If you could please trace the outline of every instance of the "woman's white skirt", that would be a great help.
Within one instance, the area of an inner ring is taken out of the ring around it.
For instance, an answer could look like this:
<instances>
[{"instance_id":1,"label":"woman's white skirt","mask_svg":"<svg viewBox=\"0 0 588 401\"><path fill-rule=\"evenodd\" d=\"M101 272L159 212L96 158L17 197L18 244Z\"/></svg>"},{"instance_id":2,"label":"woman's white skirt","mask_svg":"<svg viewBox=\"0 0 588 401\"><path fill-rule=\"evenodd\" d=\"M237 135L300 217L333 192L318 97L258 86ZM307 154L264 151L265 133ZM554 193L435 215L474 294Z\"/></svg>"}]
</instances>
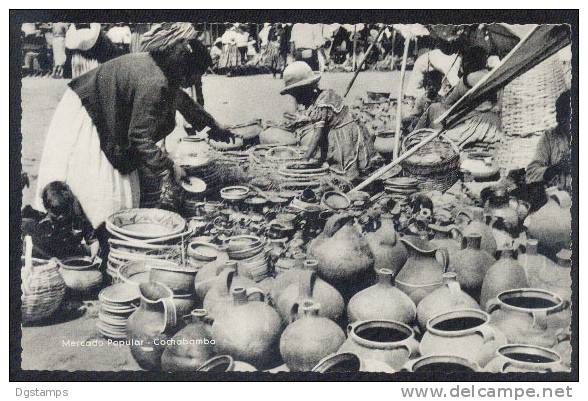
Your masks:
<instances>
[{"instance_id":1,"label":"woman's white skirt","mask_svg":"<svg viewBox=\"0 0 588 401\"><path fill-rule=\"evenodd\" d=\"M96 229L107 217L120 210L139 206L140 194L139 180L137 170L125 176L114 168L100 148L100 141L97 130L77 94L72 89L67 89L53 116L45 142L39 170L35 201L37 210L44 210L41 197L43 188L52 181L62 181L68 184L80 203L89 220Z\"/></svg>"}]
</instances>

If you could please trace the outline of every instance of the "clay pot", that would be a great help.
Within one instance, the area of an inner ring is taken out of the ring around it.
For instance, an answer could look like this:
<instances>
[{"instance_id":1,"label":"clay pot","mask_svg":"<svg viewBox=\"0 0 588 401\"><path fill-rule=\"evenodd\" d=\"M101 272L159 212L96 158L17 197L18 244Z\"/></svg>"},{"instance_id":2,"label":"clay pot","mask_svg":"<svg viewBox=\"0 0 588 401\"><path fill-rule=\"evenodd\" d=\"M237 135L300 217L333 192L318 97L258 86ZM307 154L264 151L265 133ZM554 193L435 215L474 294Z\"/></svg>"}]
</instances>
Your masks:
<instances>
[{"instance_id":1,"label":"clay pot","mask_svg":"<svg viewBox=\"0 0 588 401\"><path fill-rule=\"evenodd\" d=\"M372 320L368 321L360 321L353 323L348 326L348 337L344 344L339 349L338 353L347 352L353 353L363 360L374 360L386 363L390 367L395 370L399 370L408 360L418 354L418 342L415 338L414 332L410 327L403 323L386 320Z\"/></svg>"},{"instance_id":2,"label":"clay pot","mask_svg":"<svg viewBox=\"0 0 588 401\"><path fill-rule=\"evenodd\" d=\"M311 372L326 373L372 372L375 373L393 373L397 372L384 362L373 360L360 359L357 355L348 352L338 353L327 356L317 363Z\"/></svg>"},{"instance_id":3,"label":"clay pot","mask_svg":"<svg viewBox=\"0 0 588 401\"><path fill-rule=\"evenodd\" d=\"M298 283L301 276L303 276L305 271L309 271L318 272L318 262L313 259L306 260L304 254L300 253L293 255L293 262L289 265L281 265L281 267L275 278L271 293L272 299L277 300L281 294L282 291L292 284ZM323 279L317 278L318 281Z\"/></svg>"},{"instance_id":4,"label":"clay pot","mask_svg":"<svg viewBox=\"0 0 588 401\"><path fill-rule=\"evenodd\" d=\"M204 299L202 304L204 309L208 311L209 316L215 318L219 312L221 313L227 307L233 304L232 290L237 287L244 288L257 288L255 281L241 277L237 273L231 266L223 270L211 287Z\"/></svg>"},{"instance_id":5,"label":"clay pot","mask_svg":"<svg viewBox=\"0 0 588 401\"><path fill-rule=\"evenodd\" d=\"M396 287L402 291L410 297L416 305L427 295L442 285L442 275L447 270L449 263L449 258L447 250L443 248L436 248L426 240L415 238L408 239L402 238L401 241L406 245L409 255L405 264L396 277ZM436 259L437 254L442 256L443 262L439 263Z\"/></svg>"},{"instance_id":6,"label":"clay pot","mask_svg":"<svg viewBox=\"0 0 588 401\"><path fill-rule=\"evenodd\" d=\"M543 288L538 284L540 281L538 277L540 271L551 271L556 268L556 264L552 260L545 256L538 253L538 241L535 239L528 239L526 244L520 246L517 258L518 263L522 266L526 273L530 287L535 288Z\"/></svg>"},{"instance_id":7,"label":"clay pot","mask_svg":"<svg viewBox=\"0 0 588 401\"><path fill-rule=\"evenodd\" d=\"M193 294L174 294L173 299L176 309L176 313L179 320L190 314L195 307L197 302Z\"/></svg>"},{"instance_id":8,"label":"clay pot","mask_svg":"<svg viewBox=\"0 0 588 401\"><path fill-rule=\"evenodd\" d=\"M260 144L265 144L280 145L285 146L296 145L297 143L295 134L289 131L276 127L269 127L264 130L259 134L259 138Z\"/></svg>"},{"instance_id":9,"label":"clay pot","mask_svg":"<svg viewBox=\"0 0 588 401\"><path fill-rule=\"evenodd\" d=\"M251 302L247 299L255 294L263 296L262 292L256 289L246 290L240 287L232 289L233 304L216 316L212 326L212 335L216 342L216 349L219 354L228 354L239 360L250 364L260 369L269 368L271 364L279 360L279 341L283 328L281 318L275 310L264 302Z\"/></svg>"},{"instance_id":10,"label":"clay pot","mask_svg":"<svg viewBox=\"0 0 588 401\"><path fill-rule=\"evenodd\" d=\"M460 166L461 170L470 174L473 179L486 179L497 175L500 169L494 164L491 153L481 152L476 152L474 153L470 153L466 159L462 161Z\"/></svg>"},{"instance_id":11,"label":"clay pot","mask_svg":"<svg viewBox=\"0 0 588 401\"><path fill-rule=\"evenodd\" d=\"M169 287L174 293L183 294L192 293L195 277L198 270L189 265L183 267L177 263L165 261L158 261L150 264L151 266L149 280L159 282Z\"/></svg>"},{"instance_id":12,"label":"clay pot","mask_svg":"<svg viewBox=\"0 0 588 401\"><path fill-rule=\"evenodd\" d=\"M530 237L537 239L541 247L554 254L562 249L570 249L571 241L571 197L566 191L558 191L557 188L549 188L546 192L549 201L541 208L527 217L524 224Z\"/></svg>"},{"instance_id":13,"label":"clay pot","mask_svg":"<svg viewBox=\"0 0 588 401\"><path fill-rule=\"evenodd\" d=\"M343 298L339 292L332 286L318 277L316 272L309 270L303 270L298 277L298 282L291 284L282 291L276 302L276 306L283 320L287 322L291 319L291 313L293 306L307 300L314 301L320 305L320 311L319 315L337 322L341 319L345 307Z\"/></svg>"},{"instance_id":14,"label":"clay pot","mask_svg":"<svg viewBox=\"0 0 588 401\"><path fill-rule=\"evenodd\" d=\"M347 315L350 323L360 320L373 320L378 319L391 320L409 324L413 322L416 316L416 306L409 296L394 286L394 271L387 269L380 269L378 272L378 282L374 285L359 292L350 299L347 308Z\"/></svg>"},{"instance_id":15,"label":"clay pot","mask_svg":"<svg viewBox=\"0 0 588 401\"><path fill-rule=\"evenodd\" d=\"M443 275L443 285L422 299L417 308L417 317L419 326L424 332L427 323L429 319L437 315L448 312L461 309L480 309L478 303L469 295L462 291L459 283L457 279L456 273L448 272Z\"/></svg>"},{"instance_id":16,"label":"clay pot","mask_svg":"<svg viewBox=\"0 0 588 401\"><path fill-rule=\"evenodd\" d=\"M392 131L384 131L376 134L374 142L374 148L380 155L386 159L391 158L393 154L394 150L395 138L395 133Z\"/></svg>"},{"instance_id":17,"label":"clay pot","mask_svg":"<svg viewBox=\"0 0 588 401\"><path fill-rule=\"evenodd\" d=\"M139 308L131 314L127 322L127 337L131 342L130 349L132 355L141 368L148 370L159 370L161 366L161 356L165 348L165 341L173 335L175 330L177 317L171 289L162 284L154 282L147 282L139 285L141 300Z\"/></svg>"},{"instance_id":18,"label":"clay pot","mask_svg":"<svg viewBox=\"0 0 588 401\"><path fill-rule=\"evenodd\" d=\"M329 218L322 233L311 242L308 249L308 255L317 260L319 276L332 284L340 290L348 290L359 283L363 283L372 270L374 258L369 246L352 223L354 218L347 214L339 214Z\"/></svg>"},{"instance_id":19,"label":"clay pot","mask_svg":"<svg viewBox=\"0 0 588 401\"><path fill-rule=\"evenodd\" d=\"M494 299L489 301L487 305L487 310L491 317L492 324L501 330L507 337L509 343L535 345L550 348L557 344L557 335L563 329L567 329L571 322L571 313L569 309L569 303L564 301L557 295L545 290L524 288L505 291L501 293Z\"/></svg>"},{"instance_id":20,"label":"clay pot","mask_svg":"<svg viewBox=\"0 0 588 401\"><path fill-rule=\"evenodd\" d=\"M367 233L365 238L369 245L374 257L374 269L377 271L382 268L387 268L397 273L406 262L408 256L408 252L405 246L400 240L399 236L394 229L393 216L390 214L383 214L380 218L380 222L379 227L376 231Z\"/></svg>"},{"instance_id":21,"label":"clay pot","mask_svg":"<svg viewBox=\"0 0 588 401\"><path fill-rule=\"evenodd\" d=\"M487 364L485 370L489 372L496 373L531 372L535 372L548 373L565 371L566 370L562 363L560 356L555 352L546 348L536 346L520 344L511 344L500 347L497 351L497 356Z\"/></svg>"},{"instance_id":22,"label":"clay pot","mask_svg":"<svg viewBox=\"0 0 588 401\"><path fill-rule=\"evenodd\" d=\"M319 305L311 301L305 301L300 304L296 303L292 306L291 317L292 322L287 326L280 339L280 354L290 371L309 371L323 358L337 351L346 339L345 334L338 325L328 318L319 316Z\"/></svg>"},{"instance_id":23,"label":"clay pot","mask_svg":"<svg viewBox=\"0 0 588 401\"><path fill-rule=\"evenodd\" d=\"M480 304L483 310L487 310L487 302L495 297L500 293L507 290L518 288L524 288L529 287L529 285L525 271L517 261L513 258L513 252L511 248L506 248L501 251L501 258L493 264L488 270L484 278L480 294Z\"/></svg>"},{"instance_id":24,"label":"clay pot","mask_svg":"<svg viewBox=\"0 0 588 401\"><path fill-rule=\"evenodd\" d=\"M535 270L536 274L530 277L528 273L529 285L533 288L538 288L545 289L554 293L561 297L564 301L571 302L572 292L571 263L571 251L568 249L563 249L557 255L557 264L551 263L545 263L539 266L539 268Z\"/></svg>"},{"instance_id":25,"label":"clay pot","mask_svg":"<svg viewBox=\"0 0 588 401\"><path fill-rule=\"evenodd\" d=\"M457 226L453 225L443 226L434 225L430 224L429 227L434 233L434 238L429 241L434 247L447 249L449 256L449 265L448 269L450 270L454 260L455 254L465 248L466 244L465 238Z\"/></svg>"},{"instance_id":26,"label":"clay pot","mask_svg":"<svg viewBox=\"0 0 588 401\"><path fill-rule=\"evenodd\" d=\"M488 270L495 262L494 258L480 248L481 242L481 235L473 233L466 235L466 248L454 253L454 259L451 260L448 270L457 274L457 279L462 289L473 297L478 299L484 278Z\"/></svg>"},{"instance_id":27,"label":"clay pot","mask_svg":"<svg viewBox=\"0 0 588 401\"><path fill-rule=\"evenodd\" d=\"M471 211L462 211L458 214L469 218L469 223L462 228L462 233L465 237L471 234L479 234L481 237L480 249L485 250L490 256L494 257L497 250L497 244L492 231L492 228L485 223L484 209L477 207L469 209Z\"/></svg>"},{"instance_id":28,"label":"clay pot","mask_svg":"<svg viewBox=\"0 0 588 401\"><path fill-rule=\"evenodd\" d=\"M215 282L220 274L226 267L236 271L238 265L233 261L228 261L228 255L226 260L216 260L205 265L200 269L198 271L194 280L194 288L197 299L203 301L207 293Z\"/></svg>"},{"instance_id":29,"label":"clay pot","mask_svg":"<svg viewBox=\"0 0 588 401\"><path fill-rule=\"evenodd\" d=\"M431 318L427 323L427 332L423 335L420 345L420 352L423 356L438 355L448 355L460 357L475 363L482 367L494 357L497 348L507 343L506 336L490 324L490 318L488 314L478 309L463 309L444 313Z\"/></svg>"},{"instance_id":30,"label":"clay pot","mask_svg":"<svg viewBox=\"0 0 588 401\"><path fill-rule=\"evenodd\" d=\"M481 369L476 363L464 358L452 355L431 355L419 358L413 361L409 361L403 370L406 370L410 372L433 372L445 374L464 372L479 372Z\"/></svg>"},{"instance_id":31,"label":"clay pot","mask_svg":"<svg viewBox=\"0 0 588 401\"><path fill-rule=\"evenodd\" d=\"M254 372L258 370L255 367L247 363L239 361L235 361L230 355L221 355L214 357L202 364L196 371L205 372L221 373L228 372Z\"/></svg>"},{"instance_id":32,"label":"clay pot","mask_svg":"<svg viewBox=\"0 0 588 401\"><path fill-rule=\"evenodd\" d=\"M203 364L215 355L214 348L214 341L210 335L209 331L211 322L207 318L207 312L203 309L194 309L186 319L187 325L173 336L164 351L161 360L162 370L167 371L194 371Z\"/></svg>"},{"instance_id":33,"label":"clay pot","mask_svg":"<svg viewBox=\"0 0 588 401\"><path fill-rule=\"evenodd\" d=\"M221 262L229 259L227 253L220 249L216 245L200 241L193 241L188 244L187 253L190 263L195 269L199 270L213 262L217 261Z\"/></svg>"},{"instance_id":34,"label":"clay pot","mask_svg":"<svg viewBox=\"0 0 588 401\"><path fill-rule=\"evenodd\" d=\"M103 277L101 272L99 269L101 263L101 259L97 258L94 260L88 257L73 257L58 261L59 271L65 283L66 287L79 293L87 293L97 289L103 283Z\"/></svg>"},{"instance_id":35,"label":"clay pot","mask_svg":"<svg viewBox=\"0 0 588 401\"><path fill-rule=\"evenodd\" d=\"M571 335L569 330L564 329L558 332L556 339L556 345L551 349L555 352L560 356L563 365L567 370L571 370L571 362L572 352L571 339Z\"/></svg>"}]
</instances>

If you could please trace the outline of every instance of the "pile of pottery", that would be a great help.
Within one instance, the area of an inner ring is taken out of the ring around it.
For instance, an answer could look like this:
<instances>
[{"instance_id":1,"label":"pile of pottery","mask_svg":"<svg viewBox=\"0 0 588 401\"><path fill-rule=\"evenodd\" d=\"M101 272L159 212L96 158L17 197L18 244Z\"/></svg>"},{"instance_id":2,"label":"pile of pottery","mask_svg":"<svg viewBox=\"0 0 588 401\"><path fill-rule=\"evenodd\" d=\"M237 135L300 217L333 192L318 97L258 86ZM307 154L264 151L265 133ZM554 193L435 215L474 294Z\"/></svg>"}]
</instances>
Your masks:
<instances>
[{"instance_id":1,"label":"pile of pottery","mask_svg":"<svg viewBox=\"0 0 588 401\"><path fill-rule=\"evenodd\" d=\"M414 178L408 177L394 177L384 180L384 186L386 193L392 196L392 198L399 200L405 199L411 195L419 191L418 186L418 180Z\"/></svg>"},{"instance_id":2,"label":"pile of pottery","mask_svg":"<svg viewBox=\"0 0 588 401\"><path fill-rule=\"evenodd\" d=\"M126 327L128 318L136 309L140 294L136 286L126 283L118 283L105 288L99 293L100 307L98 317L98 321L96 325L99 333L108 338L119 339L123 339L127 337Z\"/></svg>"},{"instance_id":3,"label":"pile of pottery","mask_svg":"<svg viewBox=\"0 0 588 401\"><path fill-rule=\"evenodd\" d=\"M185 169L185 170L189 180L192 176L204 182L205 186L204 191L199 193L200 196L216 192L218 189L220 179L221 179L219 170L216 166L207 156L202 156L198 157L184 157L176 162Z\"/></svg>"},{"instance_id":4,"label":"pile of pottery","mask_svg":"<svg viewBox=\"0 0 588 401\"><path fill-rule=\"evenodd\" d=\"M106 220L106 228L110 235L109 243L110 247L107 266L107 273L115 282L118 277L118 268L131 261L154 260L164 260L180 256L182 251L181 245L185 240L189 233L186 226L186 221L179 215L169 211L158 209L128 209L115 213Z\"/></svg>"},{"instance_id":5,"label":"pile of pottery","mask_svg":"<svg viewBox=\"0 0 588 401\"><path fill-rule=\"evenodd\" d=\"M265 241L258 237L249 235L240 235L229 238L227 242L227 253L230 259L237 262L237 266L239 274L256 282L259 282L271 276L271 271L269 265L269 253L266 247Z\"/></svg>"},{"instance_id":6,"label":"pile of pottery","mask_svg":"<svg viewBox=\"0 0 588 401\"><path fill-rule=\"evenodd\" d=\"M279 169L278 173L283 179L285 183L298 185L302 188L308 187L309 182L311 184L329 176L329 167L318 162L310 161L306 162L298 161L296 162L291 162L284 165Z\"/></svg>"}]
</instances>

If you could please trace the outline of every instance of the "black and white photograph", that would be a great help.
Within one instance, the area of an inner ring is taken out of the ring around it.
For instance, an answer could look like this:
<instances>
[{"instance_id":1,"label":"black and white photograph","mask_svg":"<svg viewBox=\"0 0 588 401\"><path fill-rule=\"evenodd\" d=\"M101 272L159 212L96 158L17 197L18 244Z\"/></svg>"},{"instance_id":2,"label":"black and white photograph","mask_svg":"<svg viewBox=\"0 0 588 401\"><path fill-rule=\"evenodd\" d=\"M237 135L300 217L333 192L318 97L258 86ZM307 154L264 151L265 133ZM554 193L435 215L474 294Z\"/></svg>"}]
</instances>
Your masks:
<instances>
[{"instance_id":1,"label":"black and white photograph","mask_svg":"<svg viewBox=\"0 0 588 401\"><path fill-rule=\"evenodd\" d=\"M468 381L483 376L499 382L528 376L540 381L578 381L578 221L577 10L557 11L549 18L538 12L513 11L511 18L452 20L447 13L385 13L340 10L325 17L282 10L262 20L251 9L241 18L195 10L159 15L156 9L125 15L100 11L11 11L11 106L17 114L10 124L11 193L10 282L11 365L21 380L55 372L166 381L177 375L185 380L293 381L394 380Z\"/></svg>"}]
</instances>

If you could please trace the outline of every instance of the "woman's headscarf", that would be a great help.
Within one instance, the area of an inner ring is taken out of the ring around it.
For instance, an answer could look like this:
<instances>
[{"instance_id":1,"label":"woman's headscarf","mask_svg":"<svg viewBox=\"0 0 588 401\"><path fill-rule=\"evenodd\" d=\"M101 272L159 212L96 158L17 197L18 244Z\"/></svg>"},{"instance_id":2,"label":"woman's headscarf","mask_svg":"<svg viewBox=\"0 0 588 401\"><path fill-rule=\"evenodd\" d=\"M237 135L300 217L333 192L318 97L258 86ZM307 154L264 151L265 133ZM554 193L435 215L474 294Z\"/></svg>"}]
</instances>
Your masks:
<instances>
[{"instance_id":1,"label":"woman's headscarf","mask_svg":"<svg viewBox=\"0 0 588 401\"><path fill-rule=\"evenodd\" d=\"M175 23L163 23L154 25L151 30L143 34L140 44L140 50L144 52L155 50L162 50L171 46L182 40L186 40L197 39L198 33L191 23L177 22Z\"/></svg>"}]
</instances>

